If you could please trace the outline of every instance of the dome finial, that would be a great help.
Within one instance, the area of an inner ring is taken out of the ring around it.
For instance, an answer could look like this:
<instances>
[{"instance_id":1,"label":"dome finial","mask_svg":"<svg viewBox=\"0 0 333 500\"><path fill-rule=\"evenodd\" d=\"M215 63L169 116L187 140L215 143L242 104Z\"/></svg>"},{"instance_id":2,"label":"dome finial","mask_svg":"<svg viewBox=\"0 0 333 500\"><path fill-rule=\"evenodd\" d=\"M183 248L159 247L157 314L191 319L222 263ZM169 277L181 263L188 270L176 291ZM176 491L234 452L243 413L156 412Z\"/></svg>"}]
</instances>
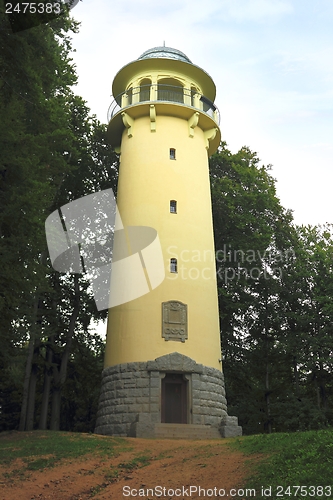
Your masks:
<instances>
[{"instance_id":1,"label":"dome finial","mask_svg":"<svg viewBox=\"0 0 333 500\"><path fill-rule=\"evenodd\" d=\"M191 63L190 59L182 52L177 49L171 48L165 46L165 40L162 47L155 47L144 52L138 59L139 60L151 58L161 58L174 59L189 63Z\"/></svg>"}]
</instances>

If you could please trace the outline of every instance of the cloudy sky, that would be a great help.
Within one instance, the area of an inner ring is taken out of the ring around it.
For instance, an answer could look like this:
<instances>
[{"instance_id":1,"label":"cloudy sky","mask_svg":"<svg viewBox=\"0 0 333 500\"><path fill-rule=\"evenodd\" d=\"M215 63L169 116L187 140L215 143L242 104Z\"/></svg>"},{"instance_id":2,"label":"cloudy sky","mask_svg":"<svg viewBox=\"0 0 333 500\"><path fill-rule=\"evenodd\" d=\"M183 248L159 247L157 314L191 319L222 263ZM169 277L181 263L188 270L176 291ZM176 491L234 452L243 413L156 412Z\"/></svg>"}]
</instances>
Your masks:
<instances>
[{"instance_id":1,"label":"cloudy sky","mask_svg":"<svg viewBox=\"0 0 333 500\"><path fill-rule=\"evenodd\" d=\"M332 194L333 164L333 0L327 0L183 0L154 1L150 0L82 0L72 11L73 17L82 23L80 33L74 36L73 44L76 51L73 56L79 77L76 92L83 97L99 120L105 123L107 110L112 99L111 88L113 77L122 66L136 59L148 48L165 44L183 51L193 63L205 69L214 79L217 89L216 104L220 110L222 135L233 153L245 144L257 153L263 164L273 164L272 175L277 181L277 191L283 205L293 210L296 224L308 224L333 223L333 198Z\"/></svg>"}]
</instances>

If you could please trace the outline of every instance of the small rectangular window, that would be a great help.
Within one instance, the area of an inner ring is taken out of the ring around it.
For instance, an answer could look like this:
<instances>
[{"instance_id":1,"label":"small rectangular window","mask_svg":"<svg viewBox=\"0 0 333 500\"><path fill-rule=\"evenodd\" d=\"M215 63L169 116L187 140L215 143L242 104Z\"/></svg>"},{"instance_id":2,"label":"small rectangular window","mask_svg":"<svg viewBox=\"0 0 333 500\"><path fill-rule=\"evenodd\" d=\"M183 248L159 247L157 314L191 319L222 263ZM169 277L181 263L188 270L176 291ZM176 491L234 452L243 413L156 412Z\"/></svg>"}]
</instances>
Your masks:
<instances>
[{"instance_id":1,"label":"small rectangular window","mask_svg":"<svg viewBox=\"0 0 333 500\"><path fill-rule=\"evenodd\" d=\"M177 201L175 200L170 200L170 213L177 213Z\"/></svg>"},{"instance_id":2,"label":"small rectangular window","mask_svg":"<svg viewBox=\"0 0 333 500\"><path fill-rule=\"evenodd\" d=\"M171 258L170 261L170 272L173 273L177 273L177 259L173 258Z\"/></svg>"},{"instance_id":3,"label":"small rectangular window","mask_svg":"<svg viewBox=\"0 0 333 500\"><path fill-rule=\"evenodd\" d=\"M176 150L174 148L170 148L170 159L175 160L176 158Z\"/></svg>"}]
</instances>

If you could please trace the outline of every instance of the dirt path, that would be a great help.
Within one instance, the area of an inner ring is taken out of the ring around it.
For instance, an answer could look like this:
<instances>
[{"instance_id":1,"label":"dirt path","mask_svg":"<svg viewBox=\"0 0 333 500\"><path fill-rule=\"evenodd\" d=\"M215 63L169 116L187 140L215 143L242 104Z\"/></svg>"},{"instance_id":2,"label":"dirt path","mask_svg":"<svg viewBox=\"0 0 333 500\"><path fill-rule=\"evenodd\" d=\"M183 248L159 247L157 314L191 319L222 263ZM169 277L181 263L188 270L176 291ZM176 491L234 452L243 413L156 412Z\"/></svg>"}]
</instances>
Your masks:
<instances>
[{"instance_id":1,"label":"dirt path","mask_svg":"<svg viewBox=\"0 0 333 500\"><path fill-rule=\"evenodd\" d=\"M245 487L245 478L249 471L249 459L239 452L230 449L228 440L210 440L204 441L127 439L133 449L122 453L112 459L92 456L87 456L71 462L65 461L53 468L30 472L23 477L7 477L9 470L19 469L21 463L17 460L9 469L2 468L0 476L0 500L83 500L93 498L97 500L119 500L136 498L169 500L184 499L198 500L204 498L220 498L227 495L234 498L243 498L242 492L234 491Z\"/></svg>"}]
</instances>

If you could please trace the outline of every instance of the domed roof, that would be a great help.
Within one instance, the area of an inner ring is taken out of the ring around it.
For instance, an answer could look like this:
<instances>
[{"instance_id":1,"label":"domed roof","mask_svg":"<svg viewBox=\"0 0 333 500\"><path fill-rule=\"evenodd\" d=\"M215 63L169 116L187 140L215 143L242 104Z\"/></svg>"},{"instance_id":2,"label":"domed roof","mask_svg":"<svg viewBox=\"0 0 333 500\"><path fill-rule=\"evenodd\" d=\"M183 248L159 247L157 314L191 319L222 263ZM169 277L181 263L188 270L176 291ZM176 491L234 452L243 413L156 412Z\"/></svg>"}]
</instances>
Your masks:
<instances>
[{"instance_id":1,"label":"domed roof","mask_svg":"<svg viewBox=\"0 0 333 500\"><path fill-rule=\"evenodd\" d=\"M163 58L174 59L193 64L192 63L191 60L182 52L176 49L163 46L152 48L143 53L138 59L139 60L153 58Z\"/></svg>"}]
</instances>

